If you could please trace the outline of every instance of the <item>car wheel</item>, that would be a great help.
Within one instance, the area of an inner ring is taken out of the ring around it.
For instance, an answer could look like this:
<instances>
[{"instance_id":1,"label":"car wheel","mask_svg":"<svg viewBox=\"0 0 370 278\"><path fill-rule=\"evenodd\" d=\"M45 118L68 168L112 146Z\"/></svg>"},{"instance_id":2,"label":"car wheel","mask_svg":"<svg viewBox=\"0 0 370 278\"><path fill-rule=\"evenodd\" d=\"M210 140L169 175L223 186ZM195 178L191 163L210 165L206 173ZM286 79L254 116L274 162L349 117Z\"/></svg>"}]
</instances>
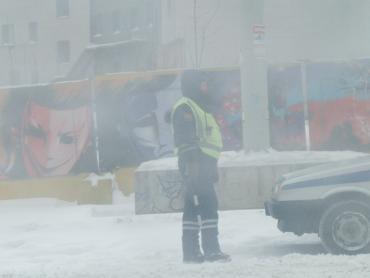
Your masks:
<instances>
[{"instance_id":1,"label":"car wheel","mask_svg":"<svg viewBox=\"0 0 370 278\"><path fill-rule=\"evenodd\" d=\"M362 253L366 253L370 251L370 206L364 202L353 200L345 201L334 204L325 211L321 218L319 228L319 235L325 248L330 252L336 254L345 254L352 255Z\"/></svg>"}]
</instances>

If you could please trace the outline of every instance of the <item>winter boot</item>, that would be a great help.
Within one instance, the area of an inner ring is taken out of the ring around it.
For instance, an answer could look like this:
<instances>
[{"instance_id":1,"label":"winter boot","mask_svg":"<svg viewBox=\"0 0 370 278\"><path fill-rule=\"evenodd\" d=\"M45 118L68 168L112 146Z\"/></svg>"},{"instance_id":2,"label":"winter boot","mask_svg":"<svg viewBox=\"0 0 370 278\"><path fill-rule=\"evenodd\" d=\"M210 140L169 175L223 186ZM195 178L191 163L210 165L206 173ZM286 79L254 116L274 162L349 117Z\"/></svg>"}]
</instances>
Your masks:
<instances>
[{"instance_id":1,"label":"winter boot","mask_svg":"<svg viewBox=\"0 0 370 278\"><path fill-rule=\"evenodd\" d=\"M204 260L208 262L230 262L231 260L231 259L230 255L224 253L220 251L219 252L209 253L205 254L204 256Z\"/></svg>"},{"instance_id":2,"label":"winter boot","mask_svg":"<svg viewBox=\"0 0 370 278\"><path fill-rule=\"evenodd\" d=\"M202 246L204 253L204 260L208 262L226 262L231 261L231 259L229 255L224 253L221 251L218 239L218 230L216 225L213 229L213 227L209 227L202 229Z\"/></svg>"},{"instance_id":3,"label":"winter boot","mask_svg":"<svg viewBox=\"0 0 370 278\"><path fill-rule=\"evenodd\" d=\"M184 263L189 264L200 264L204 262L204 257L202 253L200 252L196 254L190 254L184 255L183 260Z\"/></svg>"}]
</instances>

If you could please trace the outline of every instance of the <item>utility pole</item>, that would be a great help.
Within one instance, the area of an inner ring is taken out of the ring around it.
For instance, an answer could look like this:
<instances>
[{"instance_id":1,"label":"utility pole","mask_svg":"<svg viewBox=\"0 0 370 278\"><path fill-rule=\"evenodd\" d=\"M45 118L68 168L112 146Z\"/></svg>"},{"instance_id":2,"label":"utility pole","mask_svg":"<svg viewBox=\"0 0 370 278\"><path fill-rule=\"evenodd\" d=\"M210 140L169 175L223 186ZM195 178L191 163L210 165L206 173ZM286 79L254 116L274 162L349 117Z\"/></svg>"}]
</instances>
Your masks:
<instances>
[{"instance_id":1,"label":"utility pole","mask_svg":"<svg viewBox=\"0 0 370 278\"><path fill-rule=\"evenodd\" d=\"M241 59L240 63L241 73L242 107L243 115L243 144L245 152L265 150L270 148L270 138L269 115L268 104L267 81L267 68L265 44L264 37L265 37L264 14L264 0L243 0L243 13L244 17L242 29L242 40Z\"/></svg>"},{"instance_id":2,"label":"utility pole","mask_svg":"<svg viewBox=\"0 0 370 278\"><path fill-rule=\"evenodd\" d=\"M198 26L197 9L197 0L194 0L193 3L193 19L194 37L194 42L195 64L195 68L199 68L199 62L198 45Z\"/></svg>"}]
</instances>

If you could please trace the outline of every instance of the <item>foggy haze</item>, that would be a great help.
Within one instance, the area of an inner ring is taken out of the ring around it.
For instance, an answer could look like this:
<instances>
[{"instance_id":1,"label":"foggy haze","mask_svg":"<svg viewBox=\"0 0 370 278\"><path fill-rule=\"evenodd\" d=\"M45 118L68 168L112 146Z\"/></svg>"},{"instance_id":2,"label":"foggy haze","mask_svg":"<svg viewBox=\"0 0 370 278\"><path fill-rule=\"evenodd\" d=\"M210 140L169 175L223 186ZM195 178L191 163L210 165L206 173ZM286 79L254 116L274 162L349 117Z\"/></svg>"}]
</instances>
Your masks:
<instances>
[{"instance_id":1,"label":"foggy haze","mask_svg":"<svg viewBox=\"0 0 370 278\"><path fill-rule=\"evenodd\" d=\"M315 278L344 277L369 278L370 222L370 4L370 0L0 0L0 277L107 277L148 278L238 277ZM197 265L183 264L187 245L182 240L187 231L193 231L192 240L201 234ZM222 247L207 254L204 242L210 229ZM175 113L184 104L183 127L176 126ZM181 130L181 140L189 136L191 142L179 143L175 131ZM191 210L191 222L180 214L185 209ZM179 149L194 152L181 160ZM226 256L225 264L219 263L225 253L231 255L232 261ZM202 209L212 215L202 220ZM214 254L217 262L210 263Z\"/></svg>"}]
</instances>

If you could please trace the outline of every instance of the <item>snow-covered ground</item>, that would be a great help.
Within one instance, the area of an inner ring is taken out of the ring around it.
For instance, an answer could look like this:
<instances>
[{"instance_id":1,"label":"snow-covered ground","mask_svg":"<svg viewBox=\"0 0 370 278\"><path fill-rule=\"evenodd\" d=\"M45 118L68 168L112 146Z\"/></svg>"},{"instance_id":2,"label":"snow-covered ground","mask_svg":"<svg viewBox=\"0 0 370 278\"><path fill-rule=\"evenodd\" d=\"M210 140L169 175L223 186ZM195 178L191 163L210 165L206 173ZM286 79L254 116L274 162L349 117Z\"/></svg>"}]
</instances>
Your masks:
<instances>
[{"instance_id":1,"label":"snow-covered ground","mask_svg":"<svg viewBox=\"0 0 370 278\"><path fill-rule=\"evenodd\" d=\"M134 215L133 198L120 198L120 205L104 206L81 206L51 199L18 200L0 202L0 277L12 278L19 277L146 277L154 278L165 277L175 278L180 277L241 277L245 278L272 277L311 278L326 277L337 278L341 277L366 278L370 277L370 255L352 256L334 256L326 254L316 236L312 235L297 237L291 234L281 234L276 227L276 221L266 216L262 210L242 211L229 211L220 213L220 239L225 251L232 255L233 259L232 263L207 263L200 265L182 265L180 244L181 230L181 214L150 215L138 216Z\"/></svg>"}]
</instances>

